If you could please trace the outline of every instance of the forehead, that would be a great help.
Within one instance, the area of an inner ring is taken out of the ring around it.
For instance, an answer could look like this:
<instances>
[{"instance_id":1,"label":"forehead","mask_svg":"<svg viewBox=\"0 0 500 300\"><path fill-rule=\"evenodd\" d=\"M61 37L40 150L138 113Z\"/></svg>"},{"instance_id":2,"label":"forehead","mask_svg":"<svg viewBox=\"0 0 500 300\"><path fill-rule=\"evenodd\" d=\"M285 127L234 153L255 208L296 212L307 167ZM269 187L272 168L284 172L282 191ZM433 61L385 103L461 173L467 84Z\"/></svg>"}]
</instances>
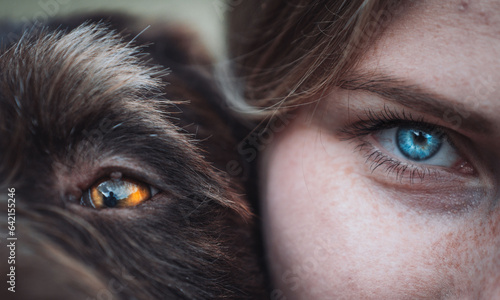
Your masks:
<instances>
[{"instance_id":1,"label":"forehead","mask_svg":"<svg viewBox=\"0 0 500 300\"><path fill-rule=\"evenodd\" d=\"M485 112L494 108L497 114L500 110L500 102L495 100L500 97L500 24L500 1L457 1L428 1L416 2L401 15L390 15L390 24L376 43L369 49L359 67L360 69L384 73L421 86L430 91L444 96L461 104L467 103L469 108L473 104L474 109Z\"/></svg>"}]
</instances>

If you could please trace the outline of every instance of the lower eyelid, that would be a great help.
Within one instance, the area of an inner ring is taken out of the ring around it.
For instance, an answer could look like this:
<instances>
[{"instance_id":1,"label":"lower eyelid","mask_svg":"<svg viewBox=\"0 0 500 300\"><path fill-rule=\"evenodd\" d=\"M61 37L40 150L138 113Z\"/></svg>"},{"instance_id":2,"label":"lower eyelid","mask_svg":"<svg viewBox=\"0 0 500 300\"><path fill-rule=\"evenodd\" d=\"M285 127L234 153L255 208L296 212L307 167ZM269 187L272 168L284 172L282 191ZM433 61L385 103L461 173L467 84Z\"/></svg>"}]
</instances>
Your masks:
<instances>
[{"instance_id":1,"label":"lower eyelid","mask_svg":"<svg viewBox=\"0 0 500 300\"><path fill-rule=\"evenodd\" d=\"M399 183L409 183L413 184L420 183L427 180L432 180L443 183L444 182L454 180L451 178L454 172L448 168L439 166L431 166L423 164L418 165L412 162L399 159L390 154L384 149L378 145L374 137L368 136L362 137L361 143L357 147L357 148L365 158L365 164L369 165L370 172L376 176L381 172L384 172L389 179ZM461 177L459 173L455 175Z\"/></svg>"},{"instance_id":2,"label":"lower eyelid","mask_svg":"<svg viewBox=\"0 0 500 300\"><path fill-rule=\"evenodd\" d=\"M407 164L390 157L370 142L367 135L358 140L357 149L364 159L361 163L370 171L361 172L379 188L372 191L381 193L380 197L395 205L400 205L424 212L455 215L461 213L465 213L474 209L484 203L488 203L489 199L493 193L493 188L479 177L463 176L440 167L432 168ZM375 169L378 163L382 164Z\"/></svg>"},{"instance_id":3,"label":"lower eyelid","mask_svg":"<svg viewBox=\"0 0 500 300\"><path fill-rule=\"evenodd\" d=\"M376 147L370 142L365 140L356 147L362 153L365 158L365 164L367 164L372 174L376 172L384 171L386 176L395 176L396 181L402 180L406 178L412 183L416 176L420 179L424 179L426 171L423 169L417 169L413 166L407 164L391 157Z\"/></svg>"}]
</instances>

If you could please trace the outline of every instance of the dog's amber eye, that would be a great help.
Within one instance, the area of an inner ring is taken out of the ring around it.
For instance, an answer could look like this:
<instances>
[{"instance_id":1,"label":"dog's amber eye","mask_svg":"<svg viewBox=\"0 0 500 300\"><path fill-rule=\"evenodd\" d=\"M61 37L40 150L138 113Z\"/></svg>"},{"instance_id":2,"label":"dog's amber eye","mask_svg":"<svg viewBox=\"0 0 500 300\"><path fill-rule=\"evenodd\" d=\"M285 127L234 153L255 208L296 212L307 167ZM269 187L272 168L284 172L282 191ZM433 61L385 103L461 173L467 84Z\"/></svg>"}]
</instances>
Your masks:
<instances>
[{"instance_id":1,"label":"dog's amber eye","mask_svg":"<svg viewBox=\"0 0 500 300\"><path fill-rule=\"evenodd\" d=\"M91 206L95 208L113 208L130 207L135 206L151 198L152 194L152 188L147 184L129 179L123 178L111 178L100 181L89 189L82 198L82 205L87 206Z\"/></svg>"}]
</instances>

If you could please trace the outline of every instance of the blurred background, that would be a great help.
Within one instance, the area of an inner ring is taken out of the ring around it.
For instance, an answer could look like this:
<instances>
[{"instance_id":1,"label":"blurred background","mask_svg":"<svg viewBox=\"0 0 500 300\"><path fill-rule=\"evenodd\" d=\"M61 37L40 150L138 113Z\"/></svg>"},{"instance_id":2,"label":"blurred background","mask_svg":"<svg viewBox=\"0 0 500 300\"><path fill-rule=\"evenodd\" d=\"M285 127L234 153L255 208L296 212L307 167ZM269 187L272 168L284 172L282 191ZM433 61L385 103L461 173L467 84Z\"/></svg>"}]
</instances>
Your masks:
<instances>
[{"instance_id":1,"label":"blurred background","mask_svg":"<svg viewBox=\"0 0 500 300\"><path fill-rule=\"evenodd\" d=\"M243 0L138 0L38 0L0 0L0 20L20 21L26 23L42 22L52 17L93 12L120 12L148 18L153 22L160 20L182 22L188 24L196 31L209 50L216 59L220 59L224 57L225 46L224 42L225 15Z\"/></svg>"}]
</instances>

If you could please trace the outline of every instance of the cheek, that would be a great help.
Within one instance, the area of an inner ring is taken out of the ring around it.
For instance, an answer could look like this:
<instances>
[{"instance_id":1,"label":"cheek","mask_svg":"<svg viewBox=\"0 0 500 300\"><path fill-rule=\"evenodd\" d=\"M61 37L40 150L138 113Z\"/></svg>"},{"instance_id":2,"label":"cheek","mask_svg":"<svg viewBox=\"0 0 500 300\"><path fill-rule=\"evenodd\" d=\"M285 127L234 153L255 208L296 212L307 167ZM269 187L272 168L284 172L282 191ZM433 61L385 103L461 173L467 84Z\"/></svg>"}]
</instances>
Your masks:
<instances>
[{"instance_id":1,"label":"cheek","mask_svg":"<svg viewBox=\"0 0 500 300\"><path fill-rule=\"evenodd\" d=\"M399 205L385 199L388 195L365 176L355 161L353 145L333 140L316 129L296 123L285 132L265 154L261 164L263 176L262 202L266 244L269 252L268 258L276 288L275 295L286 295L287 299L378 298L444 298L453 294L469 294L485 272L479 268L491 255L474 250L495 251L495 235L486 231L481 235L476 231L488 228L499 228L494 225L480 224L475 216L469 216L470 220L443 219L425 216ZM490 260L491 274L498 270L498 266L493 267Z\"/></svg>"}]
</instances>

